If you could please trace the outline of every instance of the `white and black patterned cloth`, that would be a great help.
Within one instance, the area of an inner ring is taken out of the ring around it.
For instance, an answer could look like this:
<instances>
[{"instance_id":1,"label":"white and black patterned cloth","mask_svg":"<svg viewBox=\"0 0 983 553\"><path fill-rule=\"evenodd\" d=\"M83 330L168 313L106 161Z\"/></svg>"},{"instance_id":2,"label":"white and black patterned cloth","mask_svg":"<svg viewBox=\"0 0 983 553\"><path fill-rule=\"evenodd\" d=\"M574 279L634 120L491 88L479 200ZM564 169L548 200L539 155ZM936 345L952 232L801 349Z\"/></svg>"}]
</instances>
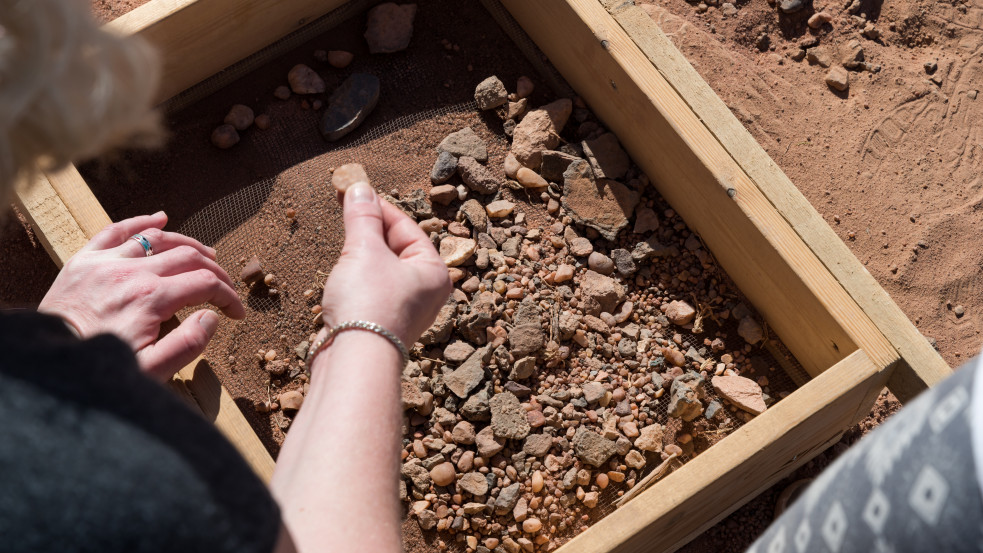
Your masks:
<instances>
[{"instance_id":1,"label":"white and black patterned cloth","mask_svg":"<svg viewBox=\"0 0 983 553\"><path fill-rule=\"evenodd\" d=\"M983 499L977 467L983 467L983 443L974 443L974 438L983 438L983 382L977 360L910 403L853 447L825 470L749 549L748 553L861 552L918 552L941 553L983 551Z\"/></svg>"}]
</instances>

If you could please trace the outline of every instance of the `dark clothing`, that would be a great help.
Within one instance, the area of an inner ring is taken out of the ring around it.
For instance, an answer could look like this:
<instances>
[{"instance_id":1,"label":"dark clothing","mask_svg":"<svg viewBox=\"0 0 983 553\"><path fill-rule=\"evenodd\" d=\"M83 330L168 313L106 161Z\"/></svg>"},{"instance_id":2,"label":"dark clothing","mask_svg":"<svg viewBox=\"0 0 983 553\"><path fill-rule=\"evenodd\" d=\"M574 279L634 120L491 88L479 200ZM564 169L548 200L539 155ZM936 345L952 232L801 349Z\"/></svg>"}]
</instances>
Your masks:
<instances>
[{"instance_id":1,"label":"dark clothing","mask_svg":"<svg viewBox=\"0 0 983 553\"><path fill-rule=\"evenodd\" d=\"M822 473L749 549L747 553L780 553L830 552L835 553L974 552L983 551L983 500L974 462L973 430L976 422L974 390L975 380L983 376L975 367L966 367L922 394L846 452Z\"/></svg>"},{"instance_id":2,"label":"dark clothing","mask_svg":"<svg viewBox=\"0 0 983 553\"><path fill-rule=\"evenodd\" d=\"M107 335L79 341L59 319L28 312L0 314L0 550L11 552L157 552L161 551L267 553L273 549L279 529L279 510L265 486L219 432L166 388L141 375L131 350L117 338Z\"/></svg>"}]
</instances>

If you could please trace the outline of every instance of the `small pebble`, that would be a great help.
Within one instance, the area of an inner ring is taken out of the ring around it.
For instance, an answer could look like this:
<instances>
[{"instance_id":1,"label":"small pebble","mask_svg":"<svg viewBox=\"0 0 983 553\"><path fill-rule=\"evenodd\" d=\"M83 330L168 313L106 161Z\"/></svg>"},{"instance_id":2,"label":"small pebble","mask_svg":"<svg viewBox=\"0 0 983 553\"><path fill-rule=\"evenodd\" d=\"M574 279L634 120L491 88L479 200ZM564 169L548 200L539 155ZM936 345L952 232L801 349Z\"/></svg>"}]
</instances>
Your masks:
<instances>
[{"instance_id":1,"label":"small pebble","mask_svg":"<svg viewBox=\"0 0 983 553\"><path fill-rule=\"evenodd\" d=\"M232 125L237 131L241 131L245 130L252 125L255 119L253 110L250 107L240 104L233 105L225 118L223 123Z\"/></svg>"},{"instance_id":2,"label":"small pebble","mask_svg":"<svg viewBox=\"0 0 983 553\"><path fill-rule=\"evenodd\" d=\"M486 205L486 210L488 215L493 218L502 218L506 217L512 213L515 207L515 203L505 200L497 200Z\"/></svg>"},{"instance_id":3,"label":"small pebble","mask_svg":"<svg viewBox=\"0 0 983 553\"><path fill-rule=\"evenodd\" d=\"M273 93L275 97L281 100L286 100L290 98L291 94L290 88L286 86L281 85L276 88Z\"/></svg>"},{"instance_id":4,"label":"small pebble","mask_svg":"<svg viewBox=\"0 0 983 553\"><path fill-rule=\"evenodd\" d=\"M518 99L526 98L531 95L534 89L534 84L530 78L526 76L520 76L517 81L516 91L516 95Z\"/></svg>"},{"instance_id":5,"label":"small pebble","mask_svg":"<svg viewBox=\"0 0 983 553\"><path fill-rule=\"evenodd\" d=\"M537 518L530 517L522 522L522 528L523 532L531 534L539 531L542 527L541 521Z\"/></svg>"},{"instance_id":6,"label":"small pebble","mask_svg":"<svg viewBox=\"0 0 983 553\"><path fill-rule=\"evenodd\" d=\"M296 411L300 409L304 399L304 397L302 393L298 391L288 391L280 394L278 397L280 406L285 412L290 411Z\"/></svg>"},{"instance_id":7,"label":"small pebble","mask_svg":"<svg viewBox=\"0 0 983 553\"><path fill-rule=\"evenodd\" d=\"M301 94L319 94L326 91L324 80L311 68L303 64L296 64L288 73L287 77L290 88L294 93Z\"/></svg>"},{"instance_id":8,"label":"small pebble","mask_svg":"<svg viewBox=\"0 0 983 553\"><path fill-rule=\"evenodd\" d=\"M430 471L430 476L436 486L447 486L453 483L456 477L456 471L453 464L449 462L443 462L433 467Z\"/></svg>"},{"instance_id":9,"label":"small pebble","mask_svg":"<svg viewBox=\"0 0 983 553\"><path fill-rule=\"evenodd\" d=\"M368 177L362 165L357 163L352 163L343 165L337 168L332 175L332 184L337 191L343 193L351 186L358 182L370 183Z\"/></svg>"},{"instance_id":10,"label":"small pebble","mask_svg":"<svg viewBox=\"0 0 983 553\"><path fill-rule=\"evenodd\" d=\"M235 127L230 124L223 124L216 128L211 135L211 140L212 144L221 149L228 149L235 145L240 141L240 137Z\"/></svg>"},{"instance_id":11,"label":"small pebble","mask_svg":"<svg viewBox=\"0 0 983 553\"><path fill-rule=\"evenodd\" d=\"M339 50L332 50L327 53L327 61L332 67L339 68L345 68L353 61L354 55L350 52Z\"/></svg>"},{"instance_id":12,"label":"small pebble","mask_svg":"<svg viewBox=\"0 0 983 553\"><path fill-rule=\"evenodd\" d=\"M525 167L520 167L516 174L516 179L524 188L535 189L544 188L550 185L549 183L533 170Z\"/></svg>"}]
</instances>

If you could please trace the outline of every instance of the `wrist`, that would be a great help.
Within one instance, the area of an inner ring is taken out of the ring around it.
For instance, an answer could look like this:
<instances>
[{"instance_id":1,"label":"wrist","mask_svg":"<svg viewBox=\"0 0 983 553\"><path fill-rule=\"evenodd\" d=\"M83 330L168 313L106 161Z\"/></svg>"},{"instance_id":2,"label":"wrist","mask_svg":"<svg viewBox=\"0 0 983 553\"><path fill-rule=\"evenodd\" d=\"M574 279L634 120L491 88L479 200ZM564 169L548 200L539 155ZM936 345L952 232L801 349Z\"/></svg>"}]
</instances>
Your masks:
<instances>
[{"instance_id":1,"label":"wrist","mask_svg":"<svg viewBox=\"0 0 983 553\"><path fill-rule=\"evenodd\" d=\"M49 309L43 303L37 307L37 312L44 315L55 317L62 321L62 322L75 337L81 339L83 335L78 324L77 324L68 317L51 309Z\"/></svg>"},{"instance_id":2,"label":"wrist","mask_svg":"<svg viewBox=\"0 0 983 553\"><path fill-rule=\"evenodd\" d=\"M358 328L352 328L340 331L325 342L321 342L328 336L329 330L326 326L318 334L307 361L312 374L322 372L337 359L344 359L350 362L365 361L365 365L373 367L380 366L388 368L394 365L401 370L404 364L403 354L395 343L382 334ZM316 352L313 348L320 343L324 343Z\"/></svg>"}]
</instances>

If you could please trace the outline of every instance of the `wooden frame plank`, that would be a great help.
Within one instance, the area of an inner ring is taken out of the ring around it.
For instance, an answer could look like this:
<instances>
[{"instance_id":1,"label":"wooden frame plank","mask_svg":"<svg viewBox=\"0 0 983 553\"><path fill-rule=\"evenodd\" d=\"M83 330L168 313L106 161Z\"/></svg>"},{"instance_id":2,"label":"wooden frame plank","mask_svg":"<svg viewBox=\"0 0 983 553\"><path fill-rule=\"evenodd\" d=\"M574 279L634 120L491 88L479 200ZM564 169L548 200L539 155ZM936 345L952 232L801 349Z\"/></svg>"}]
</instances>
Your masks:
<instances>
[{"instance_id":1,"label":"wooden frame plank","mask_svg":"<svg viewBox=\"0 0 983 553\"><path fill-rule=\"evenodd\" d=\"M507 9L598 116L619 138L622 144L672 206L705 241L722 266L763 315L807 371L814 377L860 347L880 367L893 363L896 353L885 338L728 152L597 0L502 0Z\"/></svg>"},{"instance_id":2,"label":"wooden frame plank","mask_svg":"<svg viewBox=\"0 0 983 553\"><path fill-rule=\"evenodd\" d=\"M157 102L163 101L183 91L267 46L293 31L344 4L345 0L153 0L105 25L109 30L126 35L138 34L157 46L163 58L163 72Z\"/></svg>"},{"instance_id":3,"label":"wooden frame plank","mask_svg":"<svg viewBox=\"0 0 983 553\"><path fill-rule=\"evenodd\" d=\"M600 0L614 18L716 138L837 280L866 313L902 357L888 384L889 389L903 402L951 374L951 369L819 214L696 71L647 13L631 1L619 0Z\"/></svg>"},{"instance_id":4,"label":"wooden frame plank","mask_svg":"<svg viewBox=\"0 0 983 553\"><path fill-rule=\"evenodd\" d=\"M16 185L15 203L34 228L38 238L58 268L62 268L65 262L87 242L88 238L82 228L73 216L63 200L44 175L39 173L32 182L22 181Z\"/></svg>"},{"instance_id":5,"label":"wooden frame plank","mask_svg":"<svg viewBox=\"0 0 983 553\"><path fill-rule=\"evenodd\" d=\"M665 552L674 551L837 441L846 429L868 413L894 366L883 368L872 362L863 351L858 350L793 393L614 512L605 517L559 549L562 553L587 552Z\"/></svg>"}]
</instances>

